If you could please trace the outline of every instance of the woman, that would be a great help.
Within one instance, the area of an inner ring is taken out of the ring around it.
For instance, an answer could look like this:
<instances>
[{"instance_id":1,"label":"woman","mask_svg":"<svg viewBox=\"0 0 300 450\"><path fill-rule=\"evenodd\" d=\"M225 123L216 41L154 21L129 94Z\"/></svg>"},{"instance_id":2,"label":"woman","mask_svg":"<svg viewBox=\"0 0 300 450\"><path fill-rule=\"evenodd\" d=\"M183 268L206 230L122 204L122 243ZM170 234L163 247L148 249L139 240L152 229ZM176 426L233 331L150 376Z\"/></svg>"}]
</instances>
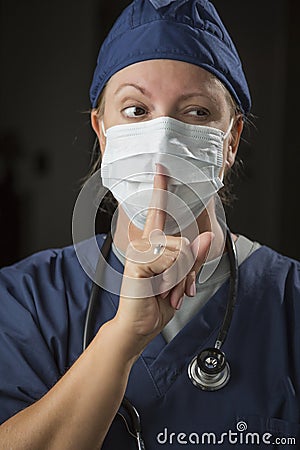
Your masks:
<instances>
[{"instance_id":1,"label":"woman","mask_svg":"<svg viewBox=\"0 0 300 450\"><path fill-rule=\"evenodd\" d=\"M92 125L98 137L102 155L102 180L119 201L118 216L106 269L100 269L105 279L94 313L93 340L80 357L82 337L91 283L78 261L73 247L43 252L1 272L1 417L0 440L2 449L127 449L142 448L136 409L141 417L143 434L147 449L166 448L219 445L229 449L233 445L284 448L288 438L299 438L299 302L299 264L240 236L229 235L224 253L224 217L216 210L217 194L224 176L234 163L243 126L243 119L250 111L250 95L237 53L213 6L205 0L137 0L125 10L111 31L101 50L91 89ZM231 377L226 362L222 361L222 378L211 384L212 372L203 380L195 368L195 358L203 349L216 347L214 355L225 357L218 348L222 345L231 366ZM237 249L239 272L237 302L228 334L220 335L228 301L229 257L233 240ZM123 275L120 296L109 268ZM199 285L199 277L213 264L217 267L205 282ZM149 173L144 173L150 162L154 164ZM133 186L145 187L135 194Z\"/></svg>"}]
</instances>

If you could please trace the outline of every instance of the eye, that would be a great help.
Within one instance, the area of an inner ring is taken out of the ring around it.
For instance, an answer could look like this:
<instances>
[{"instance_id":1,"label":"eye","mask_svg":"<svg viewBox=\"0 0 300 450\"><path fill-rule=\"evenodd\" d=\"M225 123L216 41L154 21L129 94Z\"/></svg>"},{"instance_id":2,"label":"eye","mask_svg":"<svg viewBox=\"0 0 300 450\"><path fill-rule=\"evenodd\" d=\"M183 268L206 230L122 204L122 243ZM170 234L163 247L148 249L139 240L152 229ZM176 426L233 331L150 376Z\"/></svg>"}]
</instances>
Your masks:
<instances>
[{"instance_id":1,"label":"eye","mask_svg":"<svg viewBox=\"0 0 300 450\"><path fill-rule=\"evenodd\" d=\"M204 118L208 116L209 116L209 111L207 109L203 108L196 107L192 109L191 109L186 112L187 115L192 116L196 118L198 117L201 118L201 117Z\"/></svg>"},{"instance_id":2,"label":"eye","mask_svg":"<svg viewBox=\"0 0 300 450\"><path fill-rule=\"evenodd\" d=\"M129 106L131 107L124 108L122 112L126 117L131 118L140 117L146 114L147 113L145 109L143 107L137 106Z\"/></svg>"}]
</instances>

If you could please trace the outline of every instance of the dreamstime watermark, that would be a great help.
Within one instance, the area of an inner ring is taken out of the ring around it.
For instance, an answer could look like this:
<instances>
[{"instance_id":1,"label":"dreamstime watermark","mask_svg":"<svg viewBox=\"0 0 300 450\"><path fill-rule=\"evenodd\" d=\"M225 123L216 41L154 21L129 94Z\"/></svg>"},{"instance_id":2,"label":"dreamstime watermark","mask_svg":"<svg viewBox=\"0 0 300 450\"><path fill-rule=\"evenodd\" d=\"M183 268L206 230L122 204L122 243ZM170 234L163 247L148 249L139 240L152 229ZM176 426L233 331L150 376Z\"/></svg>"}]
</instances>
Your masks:
<instances>
[{"instance_id":1,"label":"dreamstime watermark","mask_svg":"<svg viewBox=\"0 0 300 450\"><path fill-rule=\"evenodd\" d=\"M276 437L272 434L268 432L263 433L255 432L249 432L247 423L243 421L239 421L236 425L236 430L231 430L218 434L211 432L205 432L201 433L193 432L189 433L179 432L170 432L166 427L162 432L158 433L156 437L158 444L162 445L169 444L176 446L181 445L222 445L226 444L233 445L279 445L296 445L296 438L291 436L285 437Z\"/></svg>"}]
</instances>

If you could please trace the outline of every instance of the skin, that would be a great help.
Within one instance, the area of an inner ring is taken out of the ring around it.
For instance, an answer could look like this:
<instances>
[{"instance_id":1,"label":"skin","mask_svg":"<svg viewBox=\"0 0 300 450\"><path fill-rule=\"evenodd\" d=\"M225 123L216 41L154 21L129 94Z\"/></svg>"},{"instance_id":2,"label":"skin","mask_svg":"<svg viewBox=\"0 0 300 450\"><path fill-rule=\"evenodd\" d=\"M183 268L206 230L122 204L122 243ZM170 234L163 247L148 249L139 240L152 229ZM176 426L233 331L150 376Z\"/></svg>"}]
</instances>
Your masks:
<instances>
[{"instance_id":1,"label":"skin","mask_svg":"<svg viewBox=\"0 0 300 450\"><path fill-rule=\"evenodd\" d=\"M154 180L153 203L157 206L148 212L145 228L142 232L134 227L127 228L125 237L128 244L128 255L133 257L126 262L119 306L116 316L101 327L91 344L64 376L38 401L6 421L0 428L0 446L2 450L71 450L76 449L95 450L100 448L122 400L133 364L150 341L159 333L181 305L183 293L191 291L195 274L204 262L212 239L211 223L205 215L198 219L201 233L192 243L178 236L166 236L166 246L162 254L154 258L152 248L149 244L149 238L153 230L163 230L166 217L162 209L164 202L163 193L168 187L168 180L159 166ZM104 121L106 128L118 124L168 115L187 122L208 125L227 130L230 120L230 108L223 90L208 73L197 67L174 61L146 61L129 67L114 75L108 84L106 91ZM171 287L166 283L160 295L136 298L135 291L141 281L149 280L155 274L164 274L178 259L181 266L190 268L181 281ZM236 118L232 131L224 146L224 170L233 164L242 127L242 121ZM101 130L101 118L93 110L92 123L100 141L102 153L105 148L105 138ZM127 223L122 214L115 238L121 248L123 232L120 226ZM135 262L137 249L151 256L146 264ZM132 118L132 107L145 107L146 115ZM131 86L121 87L125 83L142 85L142 90ZM216 235L214 243L220 238Z\"/></svg>"}]
</instances>

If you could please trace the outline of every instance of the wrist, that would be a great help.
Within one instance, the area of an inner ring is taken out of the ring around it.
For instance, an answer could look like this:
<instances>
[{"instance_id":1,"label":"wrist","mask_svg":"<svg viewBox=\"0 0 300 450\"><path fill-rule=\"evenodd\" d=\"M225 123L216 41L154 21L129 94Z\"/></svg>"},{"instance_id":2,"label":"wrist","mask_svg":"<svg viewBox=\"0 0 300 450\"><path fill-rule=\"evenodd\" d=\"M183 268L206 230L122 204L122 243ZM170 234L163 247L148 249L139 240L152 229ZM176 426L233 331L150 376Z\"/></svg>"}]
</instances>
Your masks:
<instances>
[{"instance_id":1,"label":"wrist","mask_svg":"<svg viewBox=\"0 0 300 450\"><path fill-rule=\"evenodd\" d=\"M117 316L103 325L98 332L95 338L96 342L98 341L105 345L109 350L115 361L118 361L121 366L131 368L138 358L146 346L148 344L142 339L136 339L130 331L123 325L121 320Z\"/></svg>"}]
</instances>

